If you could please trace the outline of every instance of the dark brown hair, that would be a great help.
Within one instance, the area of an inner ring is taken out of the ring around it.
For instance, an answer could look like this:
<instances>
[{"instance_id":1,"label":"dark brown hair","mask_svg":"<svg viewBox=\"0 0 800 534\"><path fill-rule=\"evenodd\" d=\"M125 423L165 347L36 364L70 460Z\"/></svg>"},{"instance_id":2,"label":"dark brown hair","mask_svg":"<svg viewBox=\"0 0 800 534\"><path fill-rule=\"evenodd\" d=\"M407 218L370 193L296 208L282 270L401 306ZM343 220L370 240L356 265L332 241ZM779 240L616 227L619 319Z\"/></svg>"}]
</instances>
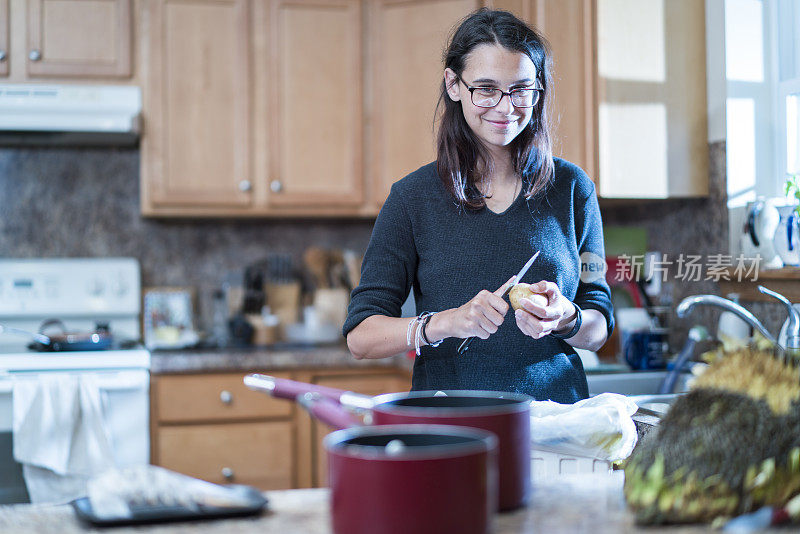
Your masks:
<instances>
[{"instance_id":1,"label":"dark brown hair","mask_svg":"<svg viewBox=\"0 0 800 534\"><path fill-rule=\"evenodd\" d=\"M540 34L509 12L482 8L467 16L455 30L444 53L444 66L454 71L459 78L463 72L468 54L479 44L497 44L511 51L523 53L530 58L536 69L537 79L544 91L535 107L530 122L510 144L513 168L522 179L526 198L530 199L546 188L552 178L554 169L547 104L551 82L551 56L549 44ZM474 134L464 118L461 103L449 99L446 84L443 79L437 109L443 105L437 139L437 166L439 177L461 205L473 209L483 208L486 199L476 185L493 171L492 159L488 151Z\"/></svg>"}]
</instances>

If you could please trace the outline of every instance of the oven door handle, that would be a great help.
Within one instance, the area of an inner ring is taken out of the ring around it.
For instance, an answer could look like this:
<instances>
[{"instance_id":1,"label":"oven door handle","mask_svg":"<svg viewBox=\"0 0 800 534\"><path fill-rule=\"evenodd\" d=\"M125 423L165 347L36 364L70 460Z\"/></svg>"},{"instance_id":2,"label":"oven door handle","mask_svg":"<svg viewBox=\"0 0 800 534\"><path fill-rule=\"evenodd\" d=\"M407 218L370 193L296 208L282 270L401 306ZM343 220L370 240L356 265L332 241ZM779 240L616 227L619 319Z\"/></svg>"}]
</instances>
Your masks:
<instances>
[{"instance_id":1,"label":"oven door handle","mask_svg":"<svg viewBox=\"0 0 800 534\"><path fill-rule=\"evenodd\" d=\"M149 373L146 371L120 371L112 373L101 373L96 374L98 386L101 391L115 391L147 389L149 386ZM15 379L28 379L36 377L33 374L26 376L26 373L10 373L0 377L0 393L12 393ZM84 373L72 373L68 372L63 374L76 375L86 374Z\"/></svg>"}]
</instances>

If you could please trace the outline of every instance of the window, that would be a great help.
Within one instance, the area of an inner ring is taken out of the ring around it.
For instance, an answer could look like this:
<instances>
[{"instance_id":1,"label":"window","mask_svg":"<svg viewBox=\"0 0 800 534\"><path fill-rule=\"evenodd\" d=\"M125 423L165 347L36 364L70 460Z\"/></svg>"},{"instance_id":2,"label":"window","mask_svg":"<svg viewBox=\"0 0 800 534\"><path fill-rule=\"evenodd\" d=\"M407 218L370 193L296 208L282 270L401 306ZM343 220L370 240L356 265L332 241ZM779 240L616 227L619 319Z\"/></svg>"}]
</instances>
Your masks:
<instances>
[{"instance_id":1,"label":"window","mask_svg":"<svg viewBox=\"0 0 800 534\"><path fill-rule=\"evenodd\" d=\"M800 4L795 0L778 0L777 9L777 19L778 33L777 40L778 56L777 60L778 68L777 90L778 124L779 153L780 168L786 173L800 173L800 28Z\"/></svg>"},{"instance_id":2,"label":"window","mask_svg":"<svg viewBox=\"0 0 800 534\"><path fill-rule=\"evenodd\" d=\"M728 193L728 208L742 207L759 196L773 197L782 196L786 173L800 173L800 3L795 0L725 0L725 54L727 101L726 109Z\"/></svg>"}]
</instances>

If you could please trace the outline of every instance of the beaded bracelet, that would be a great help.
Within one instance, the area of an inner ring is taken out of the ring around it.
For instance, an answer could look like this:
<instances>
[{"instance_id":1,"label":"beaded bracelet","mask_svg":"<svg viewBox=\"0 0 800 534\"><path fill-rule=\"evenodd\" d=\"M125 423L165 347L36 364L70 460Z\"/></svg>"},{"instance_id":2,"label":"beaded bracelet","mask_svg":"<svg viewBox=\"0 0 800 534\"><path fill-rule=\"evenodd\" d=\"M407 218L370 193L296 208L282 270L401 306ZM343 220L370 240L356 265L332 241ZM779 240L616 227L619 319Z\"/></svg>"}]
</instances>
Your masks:
<instances>
[{"instance_id":1,"label":"beaded bracelet","mask_svg":"<svg viewBox=\"0 0 800 534\"><path fill-rule=\"evenodd\" d=\"M558 339L567 339L572 337L577 334L581 326L582 322L582 312L581 308L577 305L573 303L576 311L576 318L574 326L570 330L565 333L559 333L555 331L551 331L550 335Z\"/></svg>"},{"instance_id":2,"label":"beaded bracelet","mask_svg":"<svg viewBox=\"0 0 800 534\"><path fill-rule=\"evenodd\" d=\"M430 346L433 347L438 347L442 343L443 339L440 339L432 343L428 338L426 332L426 328L431 319L436 313L431 313L426 316L422 323L421 330L422 336L422 340Z\"/></svg>"},{"instance_id":3,"label":"beaded bracelet","mask_svg":"<svg viewBox=\"0 0 800 534\"><path fill-rule=\"evenodd\" d=\"M434 343L430 343L424 333L424 327L430 319L437 312L423 312L417 317L410 321L407 330L407 344L411 345L413 336L413 342L417 356L421 355L421 347L423 341L433 347L437 346L444 340L440 340Z\"/></svg>"}]
</instances>

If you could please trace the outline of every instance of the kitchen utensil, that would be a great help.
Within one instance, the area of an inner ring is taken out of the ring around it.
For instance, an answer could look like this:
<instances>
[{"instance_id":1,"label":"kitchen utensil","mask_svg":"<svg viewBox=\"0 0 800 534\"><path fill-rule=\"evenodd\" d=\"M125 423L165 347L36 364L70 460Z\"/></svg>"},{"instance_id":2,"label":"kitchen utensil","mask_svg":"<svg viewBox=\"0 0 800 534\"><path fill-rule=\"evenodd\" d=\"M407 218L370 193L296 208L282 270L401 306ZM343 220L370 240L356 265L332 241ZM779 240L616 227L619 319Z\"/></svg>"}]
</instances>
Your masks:
<instances>
[{"instance_id":1,"label":"kitchen utensil","mask_svg":"<svg viewBox=\"0 0 800 534\"><path fill-rule=\"evenodd\" d=\"M767 198L759 198L748 207L741 243L743 254L748 258L759 254L762 259L762 268L779 268L783 266L783 261L776 249L774 240L781 220L781 216L777 206L783 199Z\"/></svg>"},{"instance_id":2,"label":"kitchen utensil","mask_svg":"<svg viewBox=\"0 0 800 534\"><path fill-rule=\"evenodd\" d=\"M361 264L362 260L361 256L350 250L346 250L343 254L343 258L346 266L347 272L348 286L351 291L357 287L360 281Z\"/></svg>"},{"instance_id":3,"label":"kitchen utensil","mask_svg":"<svg viewBox=\"0 0 800 534\"><path fill-rule=\"evenodd\" d=\"M695 347L700 342L710 338L708 331L704 326L696 325L690 329L687 339L681 351L675 359L673 367L664 378L658 389L658 394L670 394L674 392L675 384L680 373L688 360L693 356Z\"/></svg>"},{"instance_id":4,"label":"kitchen utensil","mask_svg":"<svg viewBox=\"0 0 800 534\"><path fill-rule=\"evenodd\" d=\"M359 427L333 432L324 438L323 443L327 454L333 530L336 534L370 534L379 532L389 534L424 533L436 534L448 532L483 534L489 532L496 503L497 479L497 438L489 432L463 427L435 425L387 425L378 427Z\"/></svg>"},{"instance_id":5,"label":"kitchen utensil","mask_svg":"<svg viewBox=\"0 0 800 534\"><path fill-rule=\"evenodd\" d=\"M651 328L644 330L622 332L623 358L633 370L662 369L666 366L664 358L668 348L667 344L668 330L661 328Z\"/></svg>"},{"instance_id":6,"label":"kitchen utensil","mask_svg":"<svg viewBox=\"0 0 800 534\"><path fill-rule=\"evenodd\" d=\"M113 343L113 337L108 329L108 325L104 323L97 323L95 332L68 332L63 322L57 319L50 319L43 322L37 334L21 329L0 325L0 333L4 332L29 337L34 340L29 347L34 350L43 352L48 351L54 352L69 351L87 351L104 350L110 348ZM60 332L46 334L46 330L53 327L58 328Z\"/></svg>"},{"instance_id":7,"label":"kitchen utensil","mask_svg":"<svg viewBox=\"0 0 800 534\"><path fill-rule=\"evenodd\" d=\"M328 252L318 247L310 247L304 252L303 257L305 265L312 277L314 282L315 288L326 288L330 287L328 279L329 273L330 257Z\"/></svg>"},{"instance_id":8,"label":"kitchen utensil","mask_svg":"<svg viewBox=\"0 0 800 534\"><path fill-rule=\"evenodd\" d=\"M441 424L474 427L492 432L499 438L499 508L505 511L524 505L529 497L530 481L530 397L517 393L459 390L438 392L430 391L417 391L405 393L393 393L371 397L324 386L314 385L258 374L249 374L244 379L245 385L254 390L265 392L274 397L292 400L307 393L315 393L349 408L367 412L366 421L376 425L397 424Z\"/></svg>"},{"instance_id":9,"label":"kitchen utensil","mask_svg":"<svg viewBox=\"0 0 800 534\"><path fill-rule=\"evenodd\" d=\"M281 328L285 329L287 326L298 322L300 313L300 309L301 287L299 282L291 282L287 283L268 283L265 288L266 299L272 313L279 317Z\"/></svg>"},{"instance_id":10,"label":"kitchen utensil","mask_svg":"<svg viewBox=\"0 0 800 534\"><path fill-rule=\"evenodd\" d=\"M500 296L504 297L512 287L518 284L522 278L527 272L538 256L541 251L537 251L526 263L513 279L507 283ZM474 336L464 340L458 348L457 350L458 354L463 354L469 347L469 346L475 338Z\"/></svg>"},{"instance_id":11,"label":"kitchen utensil","mask_svg":"<svg viewBox=\"0 0 800 534\"><path fill-rule=\"evenodd\" d=\"M346 428L329 434L323 441L328 458L328 482L332 492L331 507L334 533L358 533L457 532L484 533L490 530L491 517L497 502L497 438L489 432L465 427L422 424L348 428L357 422L342 406L315 393L306 393L297 399L314 417L336 428Z\"/></svg>"},{"instance_id":12,"label":"kitchen utensil","mask_svg":"<svg viewBox=\"0 0 800 534\"><path fill-rule=\"evenodd\" d=\"M262 260L251 265L245 269L244 280L244 289L243 312L246 314L259 313L265 302L264 285L265 287L265 274L267 270L267 262Z\"/></svg>"},{"instance_id":13,"label":"kitchen utensil","mask_svg":"<svg viewBox=\"0 0 800 534\"><path fill-rule=\"evenodd\" d=\"M320 288L315 291L313 301L317 321L322 324L330 324L338 326L339 328L343 325L347 315L347 310L350 294L345 288Z\"/></svg>"}]
</instances>

